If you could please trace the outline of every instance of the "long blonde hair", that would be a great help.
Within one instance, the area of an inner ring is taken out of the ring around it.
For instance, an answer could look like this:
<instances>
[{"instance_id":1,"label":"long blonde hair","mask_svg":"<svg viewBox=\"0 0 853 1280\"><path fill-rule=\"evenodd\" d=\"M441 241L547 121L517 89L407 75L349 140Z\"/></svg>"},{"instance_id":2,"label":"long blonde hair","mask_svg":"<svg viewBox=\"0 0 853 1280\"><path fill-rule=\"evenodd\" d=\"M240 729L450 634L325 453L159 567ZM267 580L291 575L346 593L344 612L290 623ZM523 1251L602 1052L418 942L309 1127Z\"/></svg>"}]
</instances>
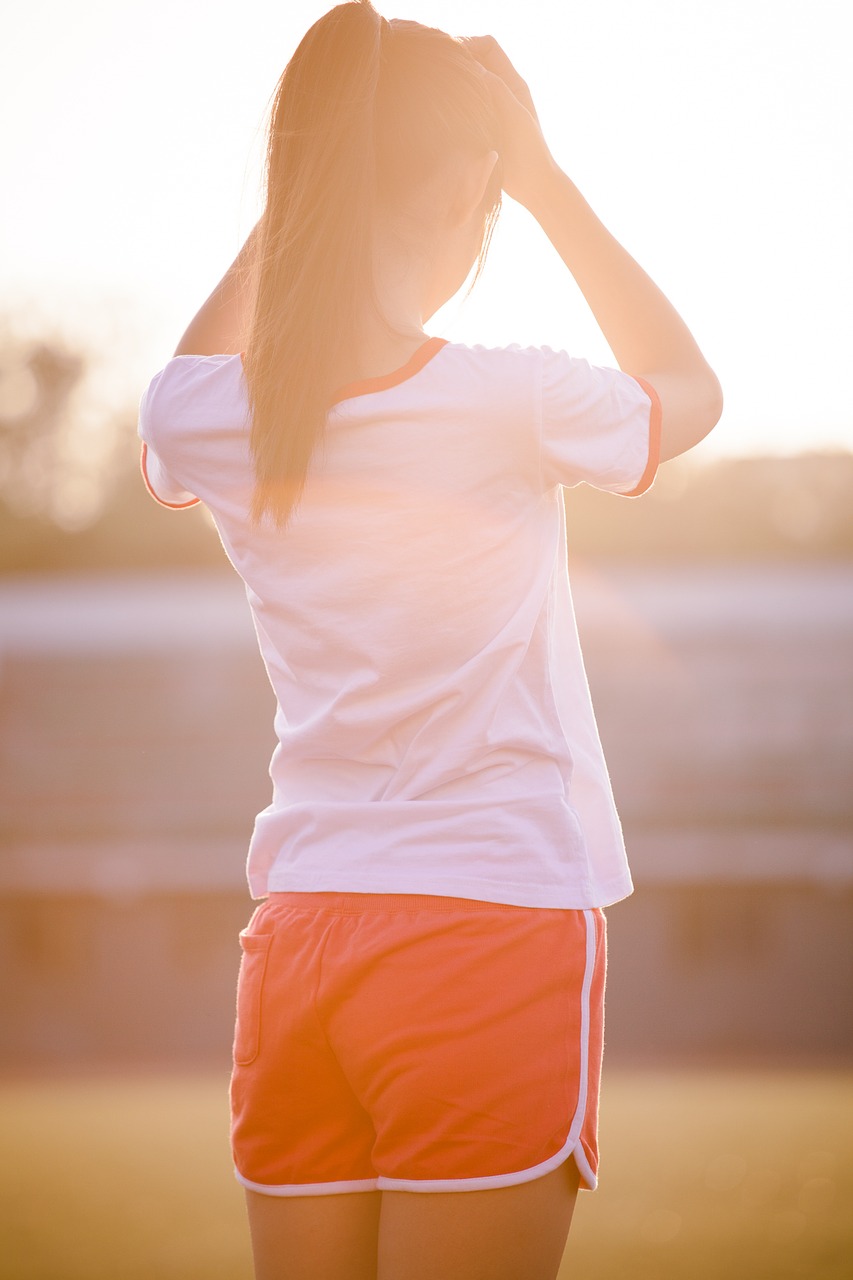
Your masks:
<instances>
[{"instance_id":1,"label":"long blonde hair","mask_svg":"<svg viewBox=\"0 0 853 1280\"><path fill-rule=\"evenodd\" d=\"M258 229L256 302L244 359L251 414L250 444L256 476L251 515L256 522L268 517L283 527L301 498L307 474L340 373L353 350L366 299L375 299L372 253L376 211L396 207L453 153L480 157L498 146L497 127L487 85L466 46L443 32L406 21L385 22L367 0L347 0L319 19L303 38L280 79L273 102L267 148L265 211ZM483 265L500 207L500 177L493 175L484 199L484 225L475 281Z\"/></svg>"}]
</instances>

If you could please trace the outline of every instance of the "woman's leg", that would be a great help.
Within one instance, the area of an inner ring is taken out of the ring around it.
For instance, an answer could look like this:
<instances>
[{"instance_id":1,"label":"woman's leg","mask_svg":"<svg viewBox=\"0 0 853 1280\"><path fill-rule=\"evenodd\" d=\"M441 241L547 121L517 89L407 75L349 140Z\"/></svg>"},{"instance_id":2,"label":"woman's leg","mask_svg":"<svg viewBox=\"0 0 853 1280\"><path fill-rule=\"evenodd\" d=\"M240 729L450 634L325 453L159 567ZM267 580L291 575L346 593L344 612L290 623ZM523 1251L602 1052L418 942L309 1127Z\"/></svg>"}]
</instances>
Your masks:
<instances>
[{"instance_id":1,"label":"woman's leg","mask_svg":"<svg viewBox=\"0 0 853 1280\"><path fill-rule=\"evenodd\" d=\"M578 1172L573 1158L551 1173L533 1181L494 1190L450 1193L383 1192L379 1238L378 1280L553 1280L557 1276L571 1222L578 1186Z\"/></svg>"},{"instance_id":2,"label":"woman's leg","mask_svg":"<svg viewBox=\"0 0 853 1280\"><path fill-rule=\"evenodd\" d=\"M275 1197L248 1191L246 1196L254 1259L256 1280L377 1280L377 1249L381 1192L369 1192L322 1196Z\"/></svg>"}]
</instances>

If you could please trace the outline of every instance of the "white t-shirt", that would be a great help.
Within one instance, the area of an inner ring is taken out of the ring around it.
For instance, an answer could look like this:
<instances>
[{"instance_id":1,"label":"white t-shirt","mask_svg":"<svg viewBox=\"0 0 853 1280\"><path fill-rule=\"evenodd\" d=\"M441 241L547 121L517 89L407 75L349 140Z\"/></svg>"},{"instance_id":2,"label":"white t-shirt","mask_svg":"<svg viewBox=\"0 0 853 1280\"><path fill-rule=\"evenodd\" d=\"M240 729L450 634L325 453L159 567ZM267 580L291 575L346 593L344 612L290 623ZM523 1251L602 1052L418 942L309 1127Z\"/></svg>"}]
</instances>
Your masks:
<instances>
[{"instance_id":1,"label":"white t-shirt","mask_svg":"<svg viewBox=\"0 0 853 1280\"><path fill-rule=\"evenodd\" d=\"M147 484L158 501L180 507L200 500L209 508L231 562L245 581L262 654L277 700L272 803L256 818L247 867L253 897L285 890L449 895L537 907L583 908L610 904L632 892L623 841L588 691L569 591L561 487L585 481L611 491L638 494L652 484L658 456L659 407L654 390L622 372L595 367L551 348L471 347L432 338L397 373L345 387L331 409L300 505L286 530L252 526L247 515L253 484L245 381L240 356L176 356L153 379L142 399L139 422Z\"/></svg>"}]
</instances>

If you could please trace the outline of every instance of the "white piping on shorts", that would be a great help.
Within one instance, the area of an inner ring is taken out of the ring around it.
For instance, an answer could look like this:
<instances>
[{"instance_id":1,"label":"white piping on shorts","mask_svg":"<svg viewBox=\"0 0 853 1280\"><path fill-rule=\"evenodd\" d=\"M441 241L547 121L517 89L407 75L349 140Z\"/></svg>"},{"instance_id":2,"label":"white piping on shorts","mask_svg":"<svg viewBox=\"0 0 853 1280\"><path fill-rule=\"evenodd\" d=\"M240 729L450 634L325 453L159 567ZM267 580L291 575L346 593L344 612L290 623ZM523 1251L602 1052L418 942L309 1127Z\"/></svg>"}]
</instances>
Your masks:
<instances>
[{"instance_id":1,"label":"white piping on shorts","mask_svg":"<svg viewBox=\"0 0 853 1280\"><path fill-rule=\"evenodd\" d=\"M588 1085L589 1032L590 1028L589 1004L596 949L595 919L591 911L583 910L586 927L586 963L581 995L580 1058L580 1073L577 1103L567 1139L560 1150L546 1160L526 1169L507 1174L455 1179L410 1180L378 1176L377 1189L421 1192L472 1191L500 1188L532 1181L553 1171L573 1155L584 1184L590 1190L596 1190L597 1179L589 1165L579 1137L585 1116Z\"/></svg>"},{"instance_id":2,"label":"white piping on shorts","mask_svg":"<svg viewBox=\"0 0 853 1280\"><path fill-rule=\"evenodd\" d=\"M588 1086L589 1035L590 1027L589 1002L596 955L596 932L593 911L583 910L586 927L586 949L585 970L581 994L580 1048L580 1073L577 1104L567 1138L560 1150L546 1160L526 1169L506 1174L471 1178L412 1180L379 1176L375 1179L307 1184L270 1185L254 1183L244 1177L235 1168L235 1177L245 1188L262 1194L281 1197L354 1193L378 1190L393 1190L426 1193L477 1191L511 1186L534 1180L551 1172L573 1156L586 1189L596 1190L597 1179L590 1166L579 1138L585 1117Z\"/></svg>"},{"instance_id":3,"label":"white piping on shorts","mask_svg":"<svg viewBox=\"0 0 853 1280\"><path fill-rule=\"evenodd\" d=\"M245 1188L258 1193L278 1197L332 1195L376 1191L378 1179L316 1183L312 1184L288 1184L280 1185L258 1184L247 1179L235 1169L235 1177Z\"/></svg>"}]
</instances>

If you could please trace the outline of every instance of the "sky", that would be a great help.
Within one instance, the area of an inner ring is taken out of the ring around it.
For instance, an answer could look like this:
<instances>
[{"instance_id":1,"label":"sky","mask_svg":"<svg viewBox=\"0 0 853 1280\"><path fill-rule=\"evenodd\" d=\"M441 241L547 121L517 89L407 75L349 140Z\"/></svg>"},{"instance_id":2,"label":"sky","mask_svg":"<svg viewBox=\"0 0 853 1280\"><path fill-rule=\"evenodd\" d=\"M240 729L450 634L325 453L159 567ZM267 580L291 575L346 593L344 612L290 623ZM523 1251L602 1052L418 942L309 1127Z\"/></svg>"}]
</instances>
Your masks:
<instances>
[{"instance_id":1,"label":"sky","mask_svg":"<svg viewBox=\"0 0 853 1280\"><path fill-rule=\"evenodd\" d=\"M711 456L853 447L853 413L847 389L853 333L851 229L853 225L853 99L848 0L587 0L583 3L440 0L388 0L379 11L470 35L491 33L500 41L531 88L550 150L612 231L661 286L684 317L725 387L724 419L699 450ZM266 110L280 72L304 33L331 4L301 0L221 1L19 0L7 10L0 60L0 298L0 326L24 334L53 333L94 350L93 375L103 399L134 406L148 378L167 361L189 320L235 255L262 208L261 161ZM460 342L549 344L606 365L615 363L570 276L530 214L507 199L485 273L464 305L453 303L429 323L427 330Z\"/></svg>"}]
</instances>

